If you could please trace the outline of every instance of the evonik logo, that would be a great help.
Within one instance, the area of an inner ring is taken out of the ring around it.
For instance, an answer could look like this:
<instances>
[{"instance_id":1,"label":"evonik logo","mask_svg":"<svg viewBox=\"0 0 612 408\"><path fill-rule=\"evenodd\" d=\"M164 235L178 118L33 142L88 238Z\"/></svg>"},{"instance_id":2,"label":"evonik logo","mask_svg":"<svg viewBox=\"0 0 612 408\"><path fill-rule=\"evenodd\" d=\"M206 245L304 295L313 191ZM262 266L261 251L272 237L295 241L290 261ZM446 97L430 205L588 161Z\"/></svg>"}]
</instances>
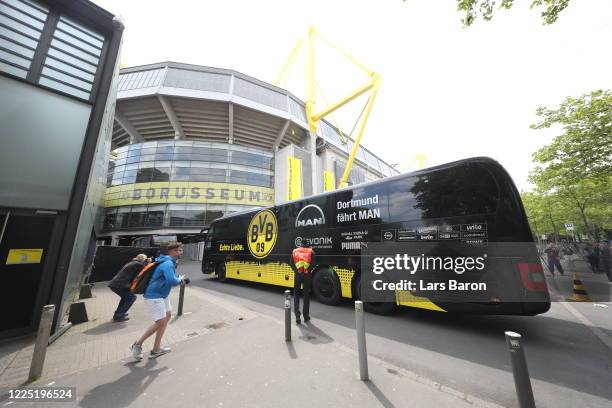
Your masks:
<instances>
[{"instance_id":1,"label":"evonik logo","mask_svg":"<svg viewBox=\"0 0 612 408\"><path fill-rule=\"evenodd\" d=\"M332 237L303 237L299 236L295 238L294 245L299 248L302 244L302 242L306 242L310 247L320 246L324 245L329 246L333 244Z\"/></svg>"},{"instance_id":2,"label":"evonik logo","mask_svg":"<svg viewBox=\"0 0 612 408\"><path fill-rule=\"evenodd\" d=\"M310 226L325 225L325 217L323 212L320 207L314 204L309 204L301 209L296 218L295 227L305 227Z\"/></svg>"}]
</instances>

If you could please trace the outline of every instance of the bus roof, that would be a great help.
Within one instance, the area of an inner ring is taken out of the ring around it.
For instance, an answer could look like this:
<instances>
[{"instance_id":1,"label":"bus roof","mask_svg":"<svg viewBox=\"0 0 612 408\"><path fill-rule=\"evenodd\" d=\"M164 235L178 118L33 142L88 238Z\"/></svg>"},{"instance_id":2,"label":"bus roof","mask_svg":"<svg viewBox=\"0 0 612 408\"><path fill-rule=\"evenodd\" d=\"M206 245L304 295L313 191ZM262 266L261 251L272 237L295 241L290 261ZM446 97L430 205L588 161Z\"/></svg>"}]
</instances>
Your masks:
<instances>
[{"instance_id":1,"label":"bus roof","mask_svg":"<svg viewBox=\"0 0 612 408\"><path fill-rule=\"evenodd\" d=\"M462 164L482 162L494 165L504 169L497 161L489 157L483 156L477 156L451 162L414 171L383 178L364 183L349 186L339 189L305 197L302 198L264 207L255 207L251 209L240 211L225 215L212 221L211 224L215 222L236 216L245 214L252 212L259 211L263 209L272 208L276 206L294 203L307 199L312 199L322 197L344 191L375 185L380 183L394 180L409 176L416 176L434 171L443 170L447 168Z\"/></svg>"}]
</instances>

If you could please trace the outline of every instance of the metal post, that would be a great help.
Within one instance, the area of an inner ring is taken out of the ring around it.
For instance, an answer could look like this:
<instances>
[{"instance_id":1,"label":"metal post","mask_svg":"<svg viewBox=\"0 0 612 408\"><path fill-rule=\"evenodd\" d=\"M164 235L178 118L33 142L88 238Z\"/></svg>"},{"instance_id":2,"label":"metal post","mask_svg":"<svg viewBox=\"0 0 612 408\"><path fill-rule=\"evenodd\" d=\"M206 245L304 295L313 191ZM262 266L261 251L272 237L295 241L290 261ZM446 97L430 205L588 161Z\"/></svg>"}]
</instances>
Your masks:
<instances>
[{"instance_id":1,"label":"metal post","mask_svg":"<svg viewBox=\"0 0 612 408\"><path fill-rule=\"evenodd\" d=\"M519 408L535 408L535 403L529 375L525 356L521 341L521 335L517 333L506 330L505 334L506 342L510 352L514 379L519 404Z\"/></svg>"},{"instance_id":2,"label":"metal post","mask_svg":"<svg viewBox=\"0 0 612 408\"><path fill-rule=\"evenodd\" d=\"M363 302L361 301L355 301L355 313L357 336L358 349L359 359L360 379L364 381L368 380L368 373L367 352L366 348L365 325Z\"/></svg>"},{"instance_id":3,"label":"metal post","mask_svg":"<svg viewBox=\"0 0 612 408\"><path fill-rule=\"evenodd\" d=\"M291 299L290 301L291 291L287 289L284 293L284 299L285 321L285 341L291 341Z\"/></svg>"},{"instance_id":4,"label":"metal post","mask_svg":"<svg viewBox=\"0 0 612 408\"><path fill-rule=\"evenodd\" d=\"M181 282L180 286L179 299L178 310L177 315L180 316L183 314L183 306L185 287L185 283L183 282Z\"/></svg>"},{"instance_id":5,"label":"metal post","mask_svg":"<svg viewBox=\"0 0 612 408\"><path fill-rule=\"evenodd\" d=\"M42 312L36 339L36 341L32 358L29 375L29 381L34 381L39 378L42 374L49 338L55 310L55 305L45 305Z\"/></svg>"}]
</instances>

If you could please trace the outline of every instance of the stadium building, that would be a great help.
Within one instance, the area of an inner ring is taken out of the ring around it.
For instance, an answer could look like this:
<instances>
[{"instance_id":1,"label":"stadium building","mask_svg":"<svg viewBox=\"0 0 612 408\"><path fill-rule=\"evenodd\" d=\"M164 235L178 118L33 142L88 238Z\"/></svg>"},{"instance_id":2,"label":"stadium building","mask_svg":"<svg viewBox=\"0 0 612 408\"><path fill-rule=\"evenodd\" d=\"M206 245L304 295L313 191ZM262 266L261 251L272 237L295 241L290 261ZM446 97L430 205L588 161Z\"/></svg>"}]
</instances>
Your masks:
<instances>
[{"instance_id":1,"label":"stadium building","mask_svg":"<svg viewBox=\"0 0 612 408\"><path fill-rule=\"evenodd\" d=\"M343 143L337 129L324 120L320 121L315 138L309 133L303 102L285 90L232 70L168 62L122 69L120 75L105 198L105 211L101 236L109 245L148 245L154 236L174 236L184 242L196 241L201 230L213 220L225 214L299 198L337 188L353 142ZM356 184L396 174L396 170L366 148L360 147L350 174L349 184Z\"/></svg>"}]
</instances>

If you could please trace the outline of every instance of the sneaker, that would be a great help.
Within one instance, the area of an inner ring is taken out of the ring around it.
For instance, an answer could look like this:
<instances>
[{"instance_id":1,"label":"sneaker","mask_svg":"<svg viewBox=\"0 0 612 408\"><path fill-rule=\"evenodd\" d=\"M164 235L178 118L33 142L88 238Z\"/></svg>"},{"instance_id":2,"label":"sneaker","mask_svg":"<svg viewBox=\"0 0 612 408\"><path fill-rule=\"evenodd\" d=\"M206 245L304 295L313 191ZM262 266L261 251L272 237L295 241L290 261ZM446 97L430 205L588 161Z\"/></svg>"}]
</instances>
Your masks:
<instances>
[{"instance_id":1,"label":"sneaker","mask_svg":"<svg viewBox=\"0 0 612 408\"><path fill-rule=\"evenodd\" d=\"M113 319L114 322L124 322L130 320L129 317L123 316L119 318L114 319L116 318Z\"/></svg>"},{"instance_id":2,"label":"sneaker","mask_svg":"<svg viewBox=\"0 0 612 408\"><path fill-rule=\"evenodd\" d=\"M300 318L296 318L296 323L297 325L301 324L301 322Z\"/></svg>"},{"instance_id":3,"label":"sneaker","mask_svg":"<svg viewBox=\"0 0 612 408\"><path fill-rule=\"evenodd\" d=\"M171 348L166 346L161 346L159 350L157 351L151 350L150 353L149 358L155 358L167 353L171 352Z\"/></svg>"},{"instance_id":4,"label":"sneaker","mask_svg":"<svg viewBox=\"0 0 612 408\"><path fill-rule=\"evenodd\" d=\"M134 342L131 346L130 348L132 353L132 355L136 360L140 360L143 358L142 351L142 346L137 344L137 342Z\"/></svg>"},{"instance_id":5,"label":"sneaker","mask_svg":"<svg viewBox=\"0 0 612 408\"><path fill-rule=\"evenodd\" d=\"M304 318L304 322L307 323L311 321L309 320L311 320L309 316L305 317Z\"/></svg>"}]
</instances>

